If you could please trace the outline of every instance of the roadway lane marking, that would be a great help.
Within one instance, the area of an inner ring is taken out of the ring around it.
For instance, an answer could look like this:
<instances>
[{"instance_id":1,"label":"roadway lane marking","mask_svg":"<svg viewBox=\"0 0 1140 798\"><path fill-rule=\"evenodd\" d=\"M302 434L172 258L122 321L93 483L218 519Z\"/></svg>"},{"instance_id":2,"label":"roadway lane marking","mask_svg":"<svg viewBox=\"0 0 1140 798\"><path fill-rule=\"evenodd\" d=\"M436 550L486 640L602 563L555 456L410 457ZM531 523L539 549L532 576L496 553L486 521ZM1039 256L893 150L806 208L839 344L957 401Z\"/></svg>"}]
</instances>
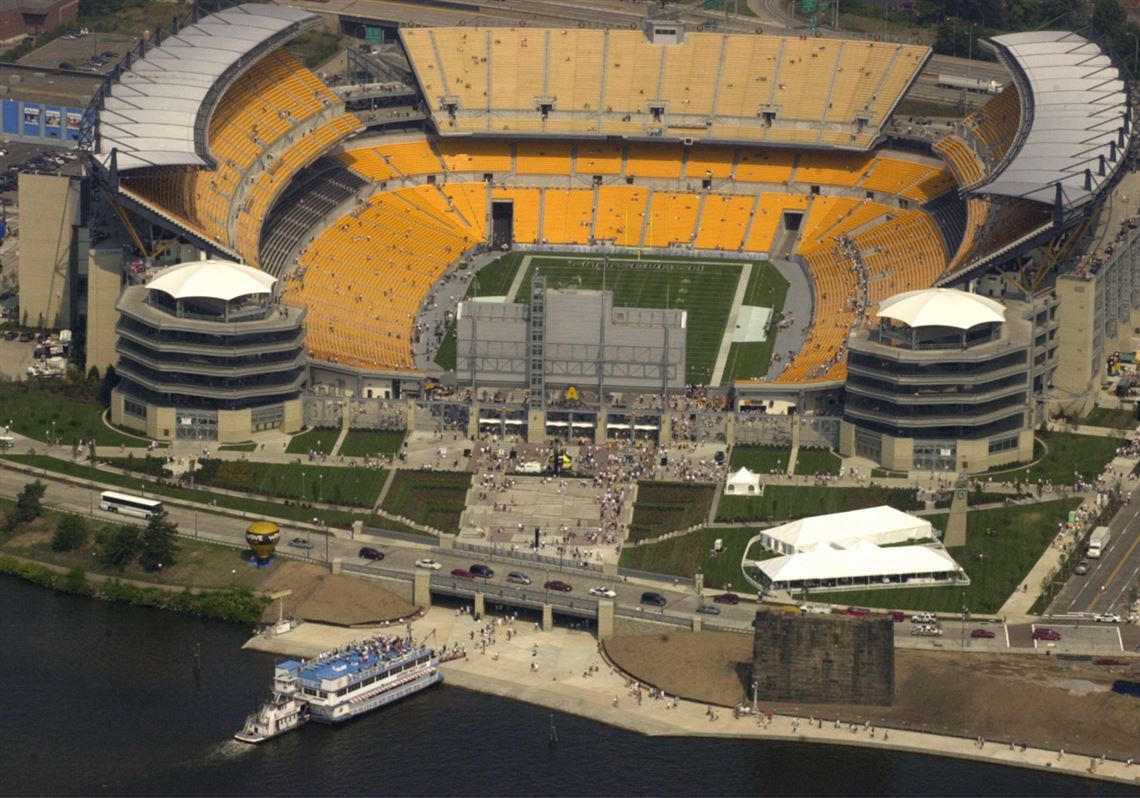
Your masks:
<instances>
[{"instance_id":1,"label":"roadway lane marking","mask_svg":"<svg viewBox=\"0 0 1140 798\"><path fill-rule=\"evenodd\" d=\"M1011 647L1009 636L1009 630L1008 625L1003 623L1003 629L1007 648Z\"/></svg>"},{"instance_id":2,"label":"roadway lane marking","mask_svg":"<svg viewBox=\"0 0 1140 798\"><path fill-rule=\"evenodd\" d=\"M1114 624L1116 633L1117 633L1119 647L1122 652L1124 651L1124 646L1120 629L1119 624Z\"/></svg>"},{"instance_id":3,"label":"roadway lane marking","mask_svg":"<svg viewBox=\"0 0 1140 798\"><path fill-rule=\"evenodd\" d=\"M1128 588L1131 583L1136 580L1138 574L1140 576L1140 565L1138 565L1129 578L1124 580L1120 588L1113 599L1110 607L1115 606Z\"/></svg>"},{"instance_id":4,"label":"roadway lane marking","mask_svg":"<svg viewBox=\"0 0 1140 798\"><path fill-rule=\"evenodd\" d=\"M1118 564L1103 585L1106 589L1108 584L1112 583L1120 571L1128 561L1134 551L1140 543L1140 534L1138 534L1134 542L1123 556ZM1088 609L1093 610L1096 606L1104 592L1099 592L1090 603ZM1139 509L1136 513L1140 513Z\"/></svg>"}]
</instances>

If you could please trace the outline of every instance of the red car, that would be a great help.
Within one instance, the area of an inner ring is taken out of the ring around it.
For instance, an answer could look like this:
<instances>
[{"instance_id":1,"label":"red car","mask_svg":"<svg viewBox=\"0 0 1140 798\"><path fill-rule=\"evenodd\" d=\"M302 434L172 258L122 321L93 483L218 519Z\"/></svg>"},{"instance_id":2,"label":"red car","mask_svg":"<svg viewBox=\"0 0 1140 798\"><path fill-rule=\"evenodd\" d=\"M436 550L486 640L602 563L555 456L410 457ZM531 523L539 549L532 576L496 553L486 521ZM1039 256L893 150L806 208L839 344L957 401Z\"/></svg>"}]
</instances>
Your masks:
<instances>
[{"instance_id":1,"label":"red car","mask_svg":"<svg viewBox=\"0 0 1140 798\"><path fill-rule=\"evenodd\" d=\"M740 603L740 598L736 593L727 592L713 597L713 602L723 604L736 605Z\"/></svg>"},{"instance_id":2,"label":"red car","mask_svg":"<svg viewBox=\"0 0 1140 798\"><path fill-rule=\"evenodd\" d=\"M995 633L989 630L979 628L971 631L971 637L977 639L990 639L995 638Z\"/></svg>"},{"instance_id":3,"label":"red car","mask_svg":"<svg viewBox=\"0 0 1140 798\"><path fill-rule=\"evenodd\" d=\"M1062 639L1062 635L1053 629L1043 628L1035 628L1032 635L1034 640L1058 641Z\"/></svg>"},{"instance_id":4,"label":"red car","mask_svg":"<svg viewBox=\"0 0 1140 798\"><path fill-rule=\"evenodd\" d=\"M845 614L856 617L868 617L871 615L871 611L865 608L849 606L842 612Z\"/></svg>"},{"instance_id":5,"label":"red car","mask_svg":"<svg viewBox=\"0 0 1140 798\"><path fill-rule=\"evenodd\" d=\"M561 592L568 592L572 591L572 586L560 580L549 580L544 585L545 589L558 591Z\"/></svg>"},{"instance_id":6,"label":"red car","mask_svg":"<svg viewBox=\"0 0 1140 798\"><path fill-rule=\"evenodd\" d=\"M901 611L891 611L887 614L896 623L904 621L906 617L905 613Z\"/></svg>"},{"instance_id":7,"label":"red car","mask_svg":"<svg viewBox=\"0 0 1140 798\"><path fill-rule=\"evenodd\" d=\"M466 569L456 568L451 571L451 577L467 579L474 579L475 575Z\"/></svg>"}]
</instances>

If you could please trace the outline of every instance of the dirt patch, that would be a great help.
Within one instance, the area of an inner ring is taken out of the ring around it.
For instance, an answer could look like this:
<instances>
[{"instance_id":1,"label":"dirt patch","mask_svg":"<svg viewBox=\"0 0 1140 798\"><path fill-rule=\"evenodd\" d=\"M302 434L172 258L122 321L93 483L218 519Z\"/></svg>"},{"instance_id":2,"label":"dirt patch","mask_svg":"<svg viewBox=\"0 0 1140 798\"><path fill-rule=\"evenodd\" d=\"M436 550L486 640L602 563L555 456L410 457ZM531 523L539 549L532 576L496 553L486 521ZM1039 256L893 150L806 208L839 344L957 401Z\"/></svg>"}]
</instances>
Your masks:
<instances>
[{"instance_id":1,"label":"dirt patch","mask_svg":"<svg viewBox=\"0 0 1140 798\"><path fill-rule=\"evenodd\" d=\"M281 563L260 585L260 589L269 593L291 590L292 594L284 598L284 614L303 620L346 626L373 624L408 618L417 612L416 606L374 582L341 574L331 574L323 567L311 564L290 561ZM264 622L277 621L280 601L274 601L261 617Z\"/></svg>"},{"instance_id":2,"label":"dirt patch","mask_svg":"<svg viewBox=\"0 0 1140 798\"><path fill-rule=\"evenodd\" d=\"M892 707L797 705L763 701L760 706L776 712L903 728L1036 746L1120 758L1140 758L1140 698L1110 692L1115 679L1140 679L1140 661L1105 666L1026 654L997 654L932 652L901 649L896 650L896 699ZM703 631L618 637L605 641L605 650L615 664L644 683L701 702L729 706L744 701L752 653L751 635ZM1080 684L1083 690L1071 691L1072 684Z\"/></svg>"}]
</instances>

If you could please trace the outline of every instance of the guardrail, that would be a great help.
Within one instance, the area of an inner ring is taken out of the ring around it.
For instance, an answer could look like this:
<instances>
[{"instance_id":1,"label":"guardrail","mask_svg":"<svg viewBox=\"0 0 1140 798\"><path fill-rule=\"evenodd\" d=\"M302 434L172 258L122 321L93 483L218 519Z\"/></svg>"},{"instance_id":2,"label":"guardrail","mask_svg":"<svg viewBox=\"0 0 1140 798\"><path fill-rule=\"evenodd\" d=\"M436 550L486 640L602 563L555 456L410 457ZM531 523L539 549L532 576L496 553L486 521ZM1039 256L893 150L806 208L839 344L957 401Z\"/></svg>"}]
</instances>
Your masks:
<instances>
[{"instance_id":1,"label":"guardrail","mask_svg":"<svg viewBox=\"0 0 1140 798\"><path fill-rule=\"evenodd\" d=\"M456 541L454 545L454 551L469 551L480 555L478 559L490 561L498 560L537 564L554 568L561 571L602 573L602 565L566 557L555 557L532 552L489 547Z\"/></svg>"}]
</instances>

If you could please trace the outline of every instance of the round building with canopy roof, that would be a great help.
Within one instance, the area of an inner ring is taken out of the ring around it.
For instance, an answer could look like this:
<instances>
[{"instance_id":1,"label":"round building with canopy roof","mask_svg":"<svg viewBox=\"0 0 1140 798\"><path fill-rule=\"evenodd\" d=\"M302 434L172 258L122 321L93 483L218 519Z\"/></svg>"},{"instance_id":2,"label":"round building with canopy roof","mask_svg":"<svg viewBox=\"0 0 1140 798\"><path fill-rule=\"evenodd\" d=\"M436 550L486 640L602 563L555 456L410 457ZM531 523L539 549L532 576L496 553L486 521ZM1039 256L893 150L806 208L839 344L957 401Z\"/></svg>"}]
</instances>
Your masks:
<instances>
[{"instance_id":1,"label":"round building with canopy roof","mask_svg":"<svg viewBox=\"0 0 1140 798\"><path fill-rule=\"evenodd\" d=\"M120 298L116 371L121 381L112 396L111 422L156 439L195 439L228 442L248 440L253 432L271 429L294 432L302 428L301 393L305 380L304 309L279 304L274 294L275 278L263 271L227 260L200 260L166 268L146 284L127 287Z\"/></svg>"},{"instance_id":2,"label":"round building with canopy roof","mask_svg":"<svg viewBox=\"0 0 1140 798\"><path fill-rule=\"evenodd\" d=\"M1031 328L1027 304L1009 301L1000 302L969 292L941 287L900 293L880 302L876 324L850 335L841 449L844 455L864 456L892 470L930 469L978 472L1007 463L1032 459L1033 430L1031 406L1032 362L1030 358Z\"/></svg>"}]
</instances>

